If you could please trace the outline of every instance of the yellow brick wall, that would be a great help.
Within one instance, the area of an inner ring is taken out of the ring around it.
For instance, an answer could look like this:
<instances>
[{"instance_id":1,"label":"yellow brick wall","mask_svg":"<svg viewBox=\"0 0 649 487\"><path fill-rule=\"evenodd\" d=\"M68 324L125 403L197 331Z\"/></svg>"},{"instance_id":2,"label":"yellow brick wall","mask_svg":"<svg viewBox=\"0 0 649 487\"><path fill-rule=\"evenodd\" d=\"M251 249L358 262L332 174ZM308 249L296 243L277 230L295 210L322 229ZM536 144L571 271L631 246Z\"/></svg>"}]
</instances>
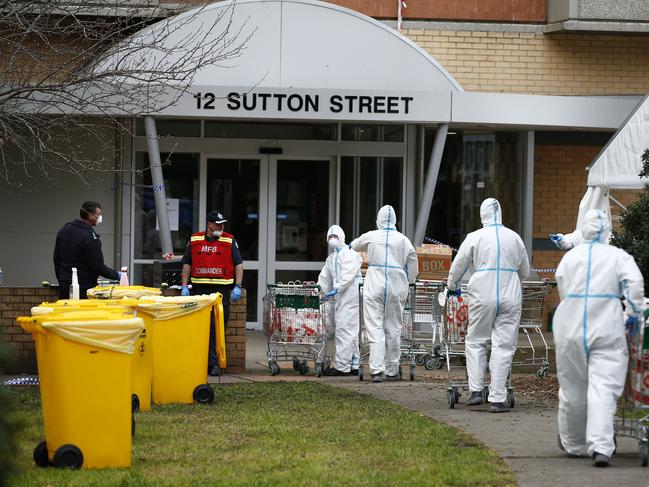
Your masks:
<instances>
[{"instance_id":1,"label":"yellow brick wall","mask_svg":"<svg viewBox=\"0 0 649 487\"><path fill-rule=\"evenodd\" d=\"M649 91L649 36L602 35L582 34L545 34L498 32L445 31L437 30L405 29L403 33L428 52L448 70L467 91L475 91L553 95L640 95Z\"/></svg>"}]
</instances>

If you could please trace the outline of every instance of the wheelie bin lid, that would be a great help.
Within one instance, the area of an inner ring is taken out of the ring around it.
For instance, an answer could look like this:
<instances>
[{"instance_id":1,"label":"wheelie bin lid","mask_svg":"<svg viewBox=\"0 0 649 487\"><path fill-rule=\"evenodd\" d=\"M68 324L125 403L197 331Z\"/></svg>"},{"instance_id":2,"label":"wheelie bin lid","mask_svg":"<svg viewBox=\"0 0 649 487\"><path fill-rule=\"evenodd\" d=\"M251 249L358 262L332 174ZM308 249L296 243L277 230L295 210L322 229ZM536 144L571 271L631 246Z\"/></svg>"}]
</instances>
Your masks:
<instances>
[{"instance_id":1,"label":"wheelie bin lid","mask_svg":"<svg viewBox=\"0 0 649 487\"><path fill-rule=\"evenodd\" d=\"M53 302L45 302L37 306L31 308L31 315L34 316L56 312L61 312L80 311L98 309L117 309L121 311L130 312L138 301L127 298L122 299L92 300L60 300Z\"/></svg>"},{"instance_id":2,"label":"wheelie bin lid","mask_svg":"<svg viewBox=\"0 0 649 487\"><path fill-rule=\"evenodd\" d=\"M116 285L112 286L98 286L88 290L87 293L88 298L93 299L109 299L132 298L136 299L146 296L158 296L161 294L161 290L157 288L142 286L123 286Z\"/></svg>"},{"instance_id":3,"label":"wheelie bin lid","mask_svg":"<svg viewBox=\"0 0 649 487\"><path fill-rule=\"evenodd\" d=\"M144 327L143 320L117 309L111 310L101 310L75 311L56 313L52 313L29 317L20 317L16 320L24 329L34 335L38 333L48 334L53 333L65 339L98 348L110 350L121 353L132 354L136 343Z\"/></svg>"},{"instance_id":4,"label":"wheelie bin lid","mask_svg":"<svg viewBox=\"0 0 649 487\"><path fill-rule=\"evenodd\" d=\"M140 299L137 309L159 320L163 320L172 319L184 315L192 313L209 306L213 306L221 296L218 292L208 295L182 296L148 296Z\"/></svg>"}]
</instances>

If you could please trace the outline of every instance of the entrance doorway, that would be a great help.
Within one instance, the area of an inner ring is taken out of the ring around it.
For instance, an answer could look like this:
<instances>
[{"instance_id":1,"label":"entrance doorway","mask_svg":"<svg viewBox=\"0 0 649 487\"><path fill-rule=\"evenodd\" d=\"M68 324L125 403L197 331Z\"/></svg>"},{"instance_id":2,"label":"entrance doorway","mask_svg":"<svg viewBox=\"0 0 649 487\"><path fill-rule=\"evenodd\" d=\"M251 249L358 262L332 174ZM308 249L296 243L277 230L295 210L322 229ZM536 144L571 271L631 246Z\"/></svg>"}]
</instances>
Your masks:
<instances>
[{"instance_id":1,"label":"entrance doorway","mask_svg":"<svg viewBox=\"0 0 649 487\"><path fill-rule=\"evenodd\" d=\"M225 229L235 236L244 261L244 285L248 294L247 321L251 327L262 328L263 306L261 297L265 295L267 283L316 280L327 256L326 231L335 219L336 172L335 158L289 157L278 155L260 155L249 157L206 155L206 190L201 191L205 213L217 209L229 220Z\"/></svg>"}]
</instances>

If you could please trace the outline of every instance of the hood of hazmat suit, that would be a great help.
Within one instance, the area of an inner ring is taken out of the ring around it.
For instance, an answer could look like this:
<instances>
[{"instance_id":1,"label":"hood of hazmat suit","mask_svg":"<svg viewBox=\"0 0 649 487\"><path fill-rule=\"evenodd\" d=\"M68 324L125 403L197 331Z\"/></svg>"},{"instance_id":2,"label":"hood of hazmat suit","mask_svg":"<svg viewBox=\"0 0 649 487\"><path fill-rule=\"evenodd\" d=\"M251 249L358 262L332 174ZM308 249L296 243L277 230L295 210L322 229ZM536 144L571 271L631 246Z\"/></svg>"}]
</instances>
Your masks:
<instances>
[{"instance_id":1,"label":"hood of hazmat suit","mask_svg":"<svg viewBox=\"0 0 649 487\"><path fill-rule=\"evenodd\" d=\"M529 275L529 263L526 249L519 235L502 225L502 213L500 203L495 198L488 198L481 204L480 215L484 227L468 234L459 249L449 272L448 285L451 290L459 288L463 279L470 273L467 295L469 310L469 328L465 342L469 387L472 392L481 391L484 386L484 375L486 364L486 342L492 339L492 350L490 362L491 380L489 395L491 402L498 403L505 402L507 396L506 383L516 343L521 313L522 294L520 281Z\"/></svg>"},{"instance_id":2,"label":"hood of hazmat suit","mask_svg":"<svg viewBox=\"0 0 649 487\"><path fill-rule=\"evenodd\" d=\"M625 298L628 315L640 317L644 308L644 284L642 276L633 258L623 250L606 244L611 230L607 214L601 210L589 210L585 215L581 229L583 241L563 256L555 275L561 300L553 319L553 330L556 347L558 376L560 385L558 418L562 444L568 453L579 455L599 453L610 457L615 447L613 439L613 419L617 401L623 391L627 368L628 356L621 297Z\"/></svg>"},{"instance_id":3,"label":"hood of hazmat suit","mask_svg":"<svg viewBox=\"0 0 649 487\"><path fill-rule=\"evenodd\" d=\"M334 289L338 291L335 296L334 311L336 349L334 358L335 368L342 372L349 372L352 368L358 369L359 362L358 339L359 315L359 292L361 260L359 254L345 245L345 233L339 225L332 225L328 230L326 240L332 235L336 235L340 242L327 258L325 264L318 277L318 284L325 293Z\"/></svg>"}]
</instances>

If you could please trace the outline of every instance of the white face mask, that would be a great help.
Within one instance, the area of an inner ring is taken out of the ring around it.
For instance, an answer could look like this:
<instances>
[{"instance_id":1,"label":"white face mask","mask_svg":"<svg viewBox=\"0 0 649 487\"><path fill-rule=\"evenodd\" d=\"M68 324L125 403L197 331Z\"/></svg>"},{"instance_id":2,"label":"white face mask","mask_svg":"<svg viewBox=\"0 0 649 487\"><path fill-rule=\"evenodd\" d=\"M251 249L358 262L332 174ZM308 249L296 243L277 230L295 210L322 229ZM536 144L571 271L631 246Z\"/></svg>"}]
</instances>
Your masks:
<instances>
[{"instance_id":1,"label":"white face mask","mask_svg":"<svg viewBox=\"0 0 649 487\"><path fill-rule=\"evenodd\" d=\"M96 224L101 224L103 220L103 215L100 214L97 219L96 222Z\"/></svg>"},{"instance_id":2,"label":"white face mask","mask_svg":"<svg viewBox=\"0 0 649 487\"><path fill-rule=\"evenodd\" d=\"M339 244L340 241L339 240L337 237L333 237L329 239L328 242L329 247L333 248L337 248Z\"/></svg>"},{"instance_id":3,"label":"white face mask","mask_svg":"<svg viewBox=\"0 0 649 487\"><path fill-rule=\"evenodd\" d=\"M220 237L222 235L223 231L221 230L216 230L212 232L212 235L215 237Z\"/></svg>"}]
</instances>

